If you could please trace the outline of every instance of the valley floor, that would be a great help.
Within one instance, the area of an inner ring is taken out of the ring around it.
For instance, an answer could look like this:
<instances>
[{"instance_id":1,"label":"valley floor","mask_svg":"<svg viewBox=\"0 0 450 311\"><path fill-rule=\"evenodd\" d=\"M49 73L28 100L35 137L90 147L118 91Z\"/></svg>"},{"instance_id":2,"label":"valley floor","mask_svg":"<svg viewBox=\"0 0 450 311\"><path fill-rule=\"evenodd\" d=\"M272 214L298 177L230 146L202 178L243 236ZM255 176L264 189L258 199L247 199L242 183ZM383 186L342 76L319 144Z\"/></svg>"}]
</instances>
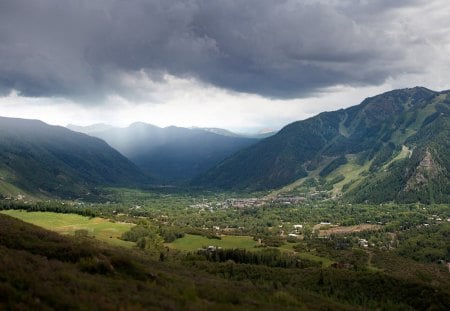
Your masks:
<instances>
[{"instance_id":1,"label":"valley floor","mask_svg":"<svg viewBox=\"0 0 450 311\"><path fill-rule=\"evenodd\" d=\"M0 251L3 269L0 273L0 302L5 308L64 309L91 308L100 301L98 308L108 310L121 306L126 309L173 309L212 310L222 309L253 310L302 310L331 309L335 310L370 309L417 309L448 310L450 306L450 272L447 265L449 261L450 207L446 205L352 205L326 201L310 201L287 204L276 201L242 207L231 205L254 200L249 198L229 200L230 194L197 194L173 192L121 190L113 190L110 203L40 202L1 201ZM62 234L53 233L21 222L15 217ZM36 269L36 274L29 274L29 269Z\"/></svg>"}]
</instances>

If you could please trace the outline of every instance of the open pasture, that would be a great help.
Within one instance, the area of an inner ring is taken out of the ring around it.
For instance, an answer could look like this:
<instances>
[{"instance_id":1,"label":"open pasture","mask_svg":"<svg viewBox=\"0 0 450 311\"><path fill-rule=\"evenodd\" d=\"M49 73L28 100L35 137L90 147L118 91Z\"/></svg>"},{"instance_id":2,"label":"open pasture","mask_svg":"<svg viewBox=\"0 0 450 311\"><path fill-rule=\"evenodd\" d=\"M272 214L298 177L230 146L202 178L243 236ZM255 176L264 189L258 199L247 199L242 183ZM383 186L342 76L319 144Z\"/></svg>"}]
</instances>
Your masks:
<instances>
[{"instance_id":1,"label":"open pasture","mask_svg":"<svg viewBox=\"0 0 450 311\"><path fill-rule=\"evenodd\" d=\"M221 239L210 239L203 236L188 234L182 238L178 239L173 242L168 244L169 247L180 250L187 251L195 251L201 248L211 246L215 246L229 249L233 248L237 248L250 250L254 250L257 245L257 242L253 240L253 238L249 236L222 236Z\"/></svg>"},{"instance_id":2,"label":"open pasture","mask_svg":"<svg viewBox=\"0 0 450 311\"><path fill-rule=\"evenodd\" d=\"M125 241L119 239L122 234L130 229L134 225L127 223L115 223L103 218L91 218L73 214L66 214L47 212L29 212L18 210L9 210L5 211L1 211L1 213L14 217L26 222L63 234L74 235L75 231L84 229L88 231L89 236L93 236L99 240L115 245L120 246L130 247L134 245L134 243Z\"/></svg>"}]
</instances>

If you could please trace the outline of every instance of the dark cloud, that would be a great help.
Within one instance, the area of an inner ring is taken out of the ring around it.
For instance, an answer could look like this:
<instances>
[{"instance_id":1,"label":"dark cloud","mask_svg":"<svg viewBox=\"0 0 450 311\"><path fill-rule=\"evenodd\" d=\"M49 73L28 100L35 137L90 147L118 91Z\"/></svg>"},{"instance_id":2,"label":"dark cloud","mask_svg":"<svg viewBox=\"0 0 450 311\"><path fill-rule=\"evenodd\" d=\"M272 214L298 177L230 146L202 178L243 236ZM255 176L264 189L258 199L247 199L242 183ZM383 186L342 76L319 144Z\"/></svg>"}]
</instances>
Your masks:
<instances>
[{"instance_id":1,"label":"dark cloud","mask_svg":"<svg viewBox=\"0 0 450 311\"><path fill-rule=\"evenodd\" d=\"M121 84L121 73L144 72L153 78L165 72L178 76L195 78L224 88L278 98L304 96L321 89L339 84L356 85L370 85L382 83L387 78L402 72L417 70L416 66L405 61L403 46L385 34L385 29L364 23L366 18L375 14L381 22L386 12L400 6L413 5L416 1L376 1L352 1L226 0L222 1L200 0L64 0L2 0L0 4L0 90L3 94L13 89L26 96L100 97L110 93L127 92Z\"/></svg>"}]
</instances>

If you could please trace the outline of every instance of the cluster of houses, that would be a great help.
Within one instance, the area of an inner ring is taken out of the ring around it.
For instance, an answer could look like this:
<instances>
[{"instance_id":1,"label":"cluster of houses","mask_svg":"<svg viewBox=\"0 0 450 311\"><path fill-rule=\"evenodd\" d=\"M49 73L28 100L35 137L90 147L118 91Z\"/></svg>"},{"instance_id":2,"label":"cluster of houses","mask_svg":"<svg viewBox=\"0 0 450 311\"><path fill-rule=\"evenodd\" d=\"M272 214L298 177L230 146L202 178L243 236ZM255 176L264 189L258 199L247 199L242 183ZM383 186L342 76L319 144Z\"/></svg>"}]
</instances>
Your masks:
<instances>
[{"instance_id":1,"label":"cluster of houses","mask_svg":"<svg viewBox=\"0 0 450 311\"><path fill-rule=\"evenodd\" d=\"M245 208L262 206L268 202L263 198L229 198L224 201L215 203L204 200L203 202L198 203L190 205L191 208L195 208L203 210L212 210L216 208L220 209L235 208Z\"/></svg>"},{"instance_id":2,"label":"cluster of houses","mask_svg":"<svg viewBox=\"0 0 450 311\"><path fill-rule=\"evenodd\" d=\"M201 202L190 205L189 207L203 210L224 209L231 208L235 208L239 209L244 208L259 207L269 203L273 203L277 204L288 205L301 203L306 201L306 198L302 196L280 196L275 198L264 198L266 197L258 198L229 198L223 201L219 202L211 202L204 200Z\"/></svg>"},{"instance_id":3,"label":"cluster of houses","mask_svg":"<svg viewBox=\"0 0 450 311\"><path fill-rule=\"evenodd\" d=\"M22 194L17 194L19 195L13 196L9 195L3 198L4 200L8 200L21 201L25 200L26 196Z\"/></svg>"}]
</instances>

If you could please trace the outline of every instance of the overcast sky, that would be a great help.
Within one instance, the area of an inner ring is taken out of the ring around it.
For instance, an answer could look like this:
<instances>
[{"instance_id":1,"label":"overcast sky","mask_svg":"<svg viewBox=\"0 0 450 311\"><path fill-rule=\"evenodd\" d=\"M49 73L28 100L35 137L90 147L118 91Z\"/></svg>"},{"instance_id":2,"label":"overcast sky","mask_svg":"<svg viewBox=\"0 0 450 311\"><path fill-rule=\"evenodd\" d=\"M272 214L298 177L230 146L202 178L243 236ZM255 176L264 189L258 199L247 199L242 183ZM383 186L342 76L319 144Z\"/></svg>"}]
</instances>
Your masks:
<instances>
[{"instance_id":1,"label":"overcast sky","mask_svg":"<svg viewBox=\"0 0 450 311\"><path fill-rule=\"evenodd\" d=\"M84 125L101 122L121 126L140 121L162 126L170 125L220 127L234 130L277 129L290 122L308 117L324 110L333 110L357 104L367 97L392 89L420 85L436 90L450 89L450 0L440 0L173 0L0 0L0 115L40 119L49 123L64 125L71 123Z\"/></svg>"}]
</instances>

